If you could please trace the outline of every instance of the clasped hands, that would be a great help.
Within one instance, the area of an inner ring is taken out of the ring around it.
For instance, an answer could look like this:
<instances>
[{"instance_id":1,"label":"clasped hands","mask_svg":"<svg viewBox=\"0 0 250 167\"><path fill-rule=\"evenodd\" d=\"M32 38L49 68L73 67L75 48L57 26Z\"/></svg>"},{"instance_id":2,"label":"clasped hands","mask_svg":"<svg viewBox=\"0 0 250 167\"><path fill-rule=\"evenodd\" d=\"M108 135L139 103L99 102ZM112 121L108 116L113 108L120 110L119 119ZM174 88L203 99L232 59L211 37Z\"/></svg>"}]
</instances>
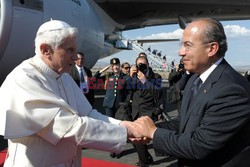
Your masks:
<instances>
[{"instance_id":1,"label":"clasped hands","mask_svg":"<svg viewBox=\"0 0 250 167\"><path fill-rule=\"evenodd\" d=\"M155 132L157 128L152 120L148 116L144 116L139 118L133 122L127 121L123 121L119 124L126 127L127 129L128 135L128 139L133 142L136 143L141 143L145 144L149 142L149 141L153 139L154 133Z\"/></svg>"}]
</instances>

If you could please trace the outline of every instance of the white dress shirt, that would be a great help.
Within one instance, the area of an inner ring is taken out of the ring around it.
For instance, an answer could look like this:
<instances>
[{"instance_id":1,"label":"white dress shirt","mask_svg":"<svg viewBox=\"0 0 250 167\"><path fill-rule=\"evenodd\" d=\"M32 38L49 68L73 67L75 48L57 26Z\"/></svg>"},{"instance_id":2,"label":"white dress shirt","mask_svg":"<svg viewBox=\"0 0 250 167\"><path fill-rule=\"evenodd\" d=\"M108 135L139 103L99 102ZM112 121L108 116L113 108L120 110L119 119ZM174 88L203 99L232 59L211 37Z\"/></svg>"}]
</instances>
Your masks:
<instances>
[{"instance_id":1,"label":"white dress shirt","mask_svg":"<svg viewBox=\"0 0 250 167\"><path fill-rule=\"evenodd\" d=\"M80 84L80 89L82 90L84 94L87 94L89 91L88 82L88 78L86 73L83 67L78 67L80 66L75 65L78 71L78 73L80 77L80 81L79 86ZM82 69L84 80L84 82L81 82L82 76L81 75L81 71Z\"/></svg>"},{"instance_id":2,"label":"white dress shirt","mask_svg":"<svg viewBox=\"0 0 250 167\"><path fill-rule=\"evenodd\" d=\"M204 83L208 77L216 67L220 64L223 59L224 58L221 58L215 62L212 66L200 75L200 79L202 80L202 83Z\"/></svg>"}]
</instances>

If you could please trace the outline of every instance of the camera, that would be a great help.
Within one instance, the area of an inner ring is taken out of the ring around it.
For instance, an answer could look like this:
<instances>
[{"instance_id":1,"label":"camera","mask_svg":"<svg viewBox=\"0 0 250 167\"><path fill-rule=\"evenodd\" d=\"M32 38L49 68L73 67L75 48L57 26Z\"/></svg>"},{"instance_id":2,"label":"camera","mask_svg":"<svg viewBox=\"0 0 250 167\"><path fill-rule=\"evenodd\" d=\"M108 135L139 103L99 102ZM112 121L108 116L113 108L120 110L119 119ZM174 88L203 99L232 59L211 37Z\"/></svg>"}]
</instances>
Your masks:
<instances>
[{"instance_id":1,"label":"camera","mask_svg":"<svg viewBox=\"0 0 250 167\"><path fill-rule=\"evenodd\" d=\"M137 69L143 73L144 74L148 73L147 72L147 66L148 65L144 64L141 63L137 65Z\"/></svg>"},{"instance_id":2,"label":"camera","mask_svg":"<svg viewBox=\"0 0 250 167\"><path fill-rule=\"evenodd\" d=\"M180 63L179 65L179 69L183 69L182 70L184 69L184 64Z\"/></svg>"}]
</instances>

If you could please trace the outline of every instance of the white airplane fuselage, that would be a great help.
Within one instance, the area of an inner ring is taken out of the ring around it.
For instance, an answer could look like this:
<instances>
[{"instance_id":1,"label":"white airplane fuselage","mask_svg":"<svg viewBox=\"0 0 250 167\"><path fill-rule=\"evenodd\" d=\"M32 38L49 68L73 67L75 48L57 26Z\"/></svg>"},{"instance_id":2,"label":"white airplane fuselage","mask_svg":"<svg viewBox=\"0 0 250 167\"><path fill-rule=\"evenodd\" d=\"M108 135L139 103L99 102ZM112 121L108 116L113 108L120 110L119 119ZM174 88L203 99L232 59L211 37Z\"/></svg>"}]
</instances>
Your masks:
<instances>
[{"instance_id":1,"label":"white airplane fuselage","mask_svg":"<svg viewBox=\"0 0 250 167\"><path fill-rule=\"evenodd\" d=\"M1 73L0 78L0 84L2 82L10 71L24 60L35 55L34 41L37 30L42 23L52 19L62 20L70 24L70 25L78 28L78 51L85 53L86 59L86 66L91 67L96 63L98 59L108 56L119 51L110 43L106 42L105 38L114 36L116 39L115 29L117 29L119 25L115 22L107 15L91 0L0 0L0 69Z\"/></svg>"},{"instance_id":2,"label":"white airplane fuselage","mask_svg":"<svg viewBox=\"0 0 250 167\"><path fill-rule=\"evenodd\" d=\"M30 57L34 56L34 41L36 32L41 24L52 19L62 20L77 28L79 32L78 37L78 50L84 53L86 57L86 66L90 68L101 58L106 57L121 50L118 49L129 49L117 45L116 41L121 38L119 34L120 30L129 30L148 26L172 24L178 23L178 18L183 18L178 16L184 16L183 21L188 22L197 17L212 17L221 20L227 20L250 19L250 0L225 0L221 1L215 0L137 0L124 0L120 1L116 0L0 0L0 85L10 71L24 60Z\"/></svg>"}]
</instances>

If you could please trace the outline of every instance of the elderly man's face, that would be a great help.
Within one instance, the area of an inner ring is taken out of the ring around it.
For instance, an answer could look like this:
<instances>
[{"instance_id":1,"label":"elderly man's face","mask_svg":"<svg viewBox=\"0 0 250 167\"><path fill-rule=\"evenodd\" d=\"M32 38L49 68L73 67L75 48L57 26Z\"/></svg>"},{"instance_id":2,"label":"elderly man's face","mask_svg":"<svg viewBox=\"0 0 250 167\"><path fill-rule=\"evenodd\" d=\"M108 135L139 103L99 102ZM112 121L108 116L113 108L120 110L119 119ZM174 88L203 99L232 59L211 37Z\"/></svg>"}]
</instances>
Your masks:
<instances>
[{"instance_id":1,"label":"elderly man's face","mask_svg":"<svg viewBox=\"0 0 250 167\"><path fill-rule=\"evenodd\" d=\"M198 21L196 22L190 23L186 29L184 30L183 37L181 45L181 47L178 54L181 56L186 70L190 72L201 74L202 73L206 70L209 65L209 58L208 54L210 49L209 44L204 44L204 36L204 32L203 31L207 25L206 22L202 21Z\"/></svg>"},{"instance_id":2,"label":"elderly man's face","mask_svg":"<svg viewBox=\"0 0 250 167\"><path fill-rule=\"evenodd\" d=\"M51 62L50 64L51 68L59 74L65 73L65 72L67 73L71 71L71 66L74 65L74 64L77 59L76 49L77 47L76 38L74 37L69 37L64 40L64 41L58 48L54 49L54 51L51 57Z\"/></svg>"}]
</instances>

